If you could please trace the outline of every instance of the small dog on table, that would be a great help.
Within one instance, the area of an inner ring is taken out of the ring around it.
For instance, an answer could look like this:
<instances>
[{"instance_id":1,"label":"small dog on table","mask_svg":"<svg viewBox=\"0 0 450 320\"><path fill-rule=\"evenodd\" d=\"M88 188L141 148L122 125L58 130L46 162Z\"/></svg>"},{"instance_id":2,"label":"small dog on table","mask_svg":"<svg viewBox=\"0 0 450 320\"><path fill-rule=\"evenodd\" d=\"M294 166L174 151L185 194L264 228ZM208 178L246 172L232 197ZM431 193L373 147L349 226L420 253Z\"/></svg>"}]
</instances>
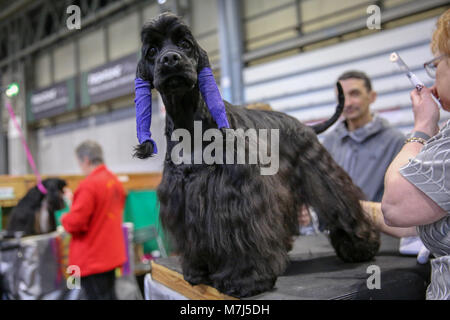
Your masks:
<instances>
[{"instance_id":1,"label":"small dog on table","mask_svg":"<svg viewBox=\"0 0 450 320\"><path fill-rule=\"evenodd\" d=\"M328 232L331 243L339 257L346 262L368 261L377 253L380 245L379 234L363 212L359 202L363 197L360 189L356 187L343 169L337 165L318 141L316 134L322 132L338 119L344 104L342 89L338 83L339 103L335 115L326 122L310 127L281 112L252 110L224 102L229 129L277 129L279 133L279 169L276 174L263 175L260 170L267 164L239 164L226 162L209 164L187 161L180 163L171 158L177 145L172 136L178 128L195 136L197 130L194 121L201 123L201 134L212 128L218 129L226 136L228 129L220 128L203 93L199 74L202 69L209 66L207 54L197 43L188 27L177 17L171 14L163 14L143 26L141 34L142 46L142 57L137 66L137 80L143 79L159 91L167 111L165 132L167 141L167 147L162 180L157 190L160 203L160 217L163 225L171 234L177 251L180 255L184 279L193 285L201 283L211 285L223 293L238 297L252 296L271 289L288 264L288 251L292 249L293 236L298 234L297 213L304 204L312 207L319 216L320 223ZM156 150L153 141L139 141L135 155L140 158L152 156ZM205 151L208 146L204 141L200 145L200 151ZM270 147L274 141L266 140L265 145ZM193 151L187 158L196 159ZM250 143L245 143L246 152L250 147Z\"/></svg>"},{"instance_id":2,"label":"small dog on table","mask_svg":"<svg viewBox=\"0 0 450 320\"><path fill-rule=\"evenodd\" d=\"M56 178L44 179L42 183L47 191L47 194L43 194L40 189L36 186L30 189L26 194L13 209L10 214L9 221L6 229L7 233L6 237L14 237L17 232L21 232L21 236L31 236L56 231L56 224L55 211L63 209L65 205L63 194L66 183L64 180Z\"/></svg>"}]
</instances>

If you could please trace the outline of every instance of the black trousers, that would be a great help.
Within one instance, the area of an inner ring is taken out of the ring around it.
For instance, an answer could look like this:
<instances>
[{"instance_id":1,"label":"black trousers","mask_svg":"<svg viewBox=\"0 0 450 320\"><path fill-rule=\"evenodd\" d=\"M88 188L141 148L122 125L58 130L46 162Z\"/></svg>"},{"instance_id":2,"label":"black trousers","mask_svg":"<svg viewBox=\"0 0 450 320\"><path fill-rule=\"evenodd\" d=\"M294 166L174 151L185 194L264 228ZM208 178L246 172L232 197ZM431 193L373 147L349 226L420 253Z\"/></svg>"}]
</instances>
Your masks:
<instances>
[{"instance_id":1,"label":"black trousers","mask_svg":"<svg viewBox=\"0 0 450 320\"><path fill-rule=\"evenodd\" d=\"M115 292L115 269L107 272L81 277L80 281L81 287L84 293L86 299L91 300L117 300Z\"/></svg>"}]
</instances>

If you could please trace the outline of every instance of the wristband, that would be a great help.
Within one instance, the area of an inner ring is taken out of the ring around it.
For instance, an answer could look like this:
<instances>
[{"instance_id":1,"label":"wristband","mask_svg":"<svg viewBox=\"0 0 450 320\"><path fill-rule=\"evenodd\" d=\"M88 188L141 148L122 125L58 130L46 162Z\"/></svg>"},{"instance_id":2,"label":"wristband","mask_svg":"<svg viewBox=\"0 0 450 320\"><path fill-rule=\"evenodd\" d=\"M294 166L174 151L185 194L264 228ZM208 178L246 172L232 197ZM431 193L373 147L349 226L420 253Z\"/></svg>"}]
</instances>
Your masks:
<instances>
[{"instance_id":1,"label":"wristband","mask_svg":"<svg viewBox=\"0 0 450 320\"><path fill-rule=\"evenodd\" d=\"M414 137L410 137L412 138L408 138L405 142L405 144L408 143L413 142L417 142L423 144L421 145L425 145L427 141L428 140L422 139L424 138Z\"/></svg>"}]
</instances>

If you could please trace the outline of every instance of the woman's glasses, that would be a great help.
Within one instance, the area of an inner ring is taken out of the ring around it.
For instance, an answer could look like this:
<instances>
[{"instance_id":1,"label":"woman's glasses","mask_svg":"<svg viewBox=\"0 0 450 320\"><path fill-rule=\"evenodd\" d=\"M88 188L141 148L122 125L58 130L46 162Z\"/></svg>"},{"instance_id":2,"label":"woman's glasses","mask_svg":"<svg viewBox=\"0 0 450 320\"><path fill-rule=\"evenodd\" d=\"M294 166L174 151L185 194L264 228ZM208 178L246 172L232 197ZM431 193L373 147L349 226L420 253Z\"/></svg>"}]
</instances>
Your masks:
<instances>
[{"instance_id":1,"label":"woman's glasses","mask_svg":"<svg viewBox=\"0 0 450 320\"><path fill-rule=\"evenodd\" d=\"M447 56L448 56L448 54L444 54L440 56L434 58L428 62L424 63L424 67L428 75L429 76L434 79L436 78L436 72L437 66L441 59Z\"/></svg>"}]
</instances>

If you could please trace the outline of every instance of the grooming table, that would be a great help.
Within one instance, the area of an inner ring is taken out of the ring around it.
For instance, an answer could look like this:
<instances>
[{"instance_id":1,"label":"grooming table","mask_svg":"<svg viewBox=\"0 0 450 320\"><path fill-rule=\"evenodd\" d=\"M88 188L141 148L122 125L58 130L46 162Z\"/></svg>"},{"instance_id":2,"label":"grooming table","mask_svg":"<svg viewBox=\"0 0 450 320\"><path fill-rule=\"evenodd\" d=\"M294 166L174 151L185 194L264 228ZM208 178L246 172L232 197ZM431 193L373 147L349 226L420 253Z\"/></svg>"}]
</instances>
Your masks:
<instances>
[{"instance_id":1,"label":"grooming table","mask_svg":"<svg viewBox=\"0 0 450 320\"><path fill-rule=\"evenodd\" d=\"M336 255L326 236L321 234L312 236L301 236L295 241L293 249L290 253L291 262L284 274L278 278L273 290L248 298L256 300L293 300L306 299L310 300L341 299L424 299L427 286L429 282L430 268L429 263L425 265L417 264L415 256L405 256L399 254L399 240L383 234L381 238L382 244L379 252L373 261L361 263L344 263ZM196 300L209 299L235 299L219 292L214 288L204 285L192 286L182 279L181 268L178 258L174 257L157 259L152 265L152 273L145 278L145 293L146 299L192 299ZM380 289L369 289L367 285L369 277L373 276L373 271L368 267L373 265L378 266L380 271Z\"/></svg>"}]
</instances>

